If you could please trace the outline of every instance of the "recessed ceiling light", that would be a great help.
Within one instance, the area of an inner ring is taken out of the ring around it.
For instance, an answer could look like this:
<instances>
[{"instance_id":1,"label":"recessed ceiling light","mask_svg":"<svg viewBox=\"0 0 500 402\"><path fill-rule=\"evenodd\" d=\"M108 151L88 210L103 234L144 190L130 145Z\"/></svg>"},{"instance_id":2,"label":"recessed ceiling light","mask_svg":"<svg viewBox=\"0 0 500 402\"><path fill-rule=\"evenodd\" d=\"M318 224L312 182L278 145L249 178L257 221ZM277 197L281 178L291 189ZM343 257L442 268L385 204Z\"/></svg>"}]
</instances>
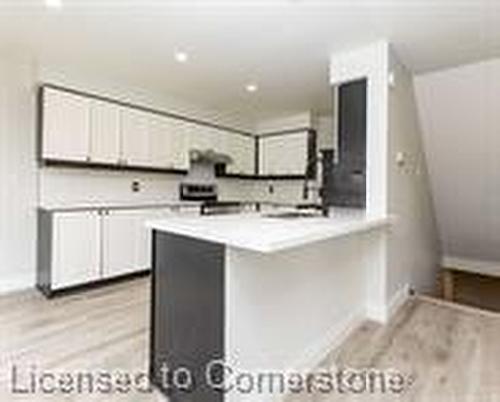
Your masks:
<instances>
[{"instance_id":1,"label":"recessed ceiling light","mask_svg":"<svg viewBox=\"0 0 500 402\"><path fill-rule=\"evenodd\" d=\"M62 0L45 0L45 3L47 7L52 8L62 8L63 4L62 5Z\"/></svg>"},{"instance_id":2,"label":"recessed ceiling light","mask_svg":"<svg viewBox=\"0 0 500 402\"><path fill-rule=\"evenodd\" d=\"M187 53L186 52L178 51L176 52L175 53L175 57L176 61L180 63L184 63L187 62L189 57Z\"/></svg>"},{"instance_id":3,"label":"recessed ceiling light","mask_svg":"<svg viewBox=\"0 0 500 402\"><path fill-rule=\"evenodd\" d=\"M245 88L247 92L253 93L258 91L258 86L255 84L247 84Z\"/></svg>"}]
</instances>

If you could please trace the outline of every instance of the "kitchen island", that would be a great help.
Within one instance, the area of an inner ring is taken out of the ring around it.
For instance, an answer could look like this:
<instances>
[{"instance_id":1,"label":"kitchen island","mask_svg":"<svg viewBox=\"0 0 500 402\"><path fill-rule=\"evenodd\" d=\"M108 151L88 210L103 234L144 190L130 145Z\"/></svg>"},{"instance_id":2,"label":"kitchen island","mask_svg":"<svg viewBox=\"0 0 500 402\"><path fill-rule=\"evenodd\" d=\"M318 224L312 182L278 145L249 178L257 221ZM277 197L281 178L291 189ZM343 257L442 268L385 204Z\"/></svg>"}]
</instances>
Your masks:
<instances>
[{"instance_id":1,"label":"kitchen island","mask_svg":"<svg viewBox=\"0 0 500 402\"><path fill-rule=\"evenodd\" d=\"M264 384L260 375L266 373L283 374L292 370L310 370L333 348L352 327L366 317L366 312L382 299L377 299L381 292L377 284L381 270L380 251L385 229L391 221L386 217L367 216L363 211L334 211L332 217L295 217L285 214L270 216L255 214L239 214L223 216L172 218L147 223L153 230L153 269L150 374L152 381L174 401L265 401L278 399L288 389L271 384Z\"/></svg>"}]
</instances>

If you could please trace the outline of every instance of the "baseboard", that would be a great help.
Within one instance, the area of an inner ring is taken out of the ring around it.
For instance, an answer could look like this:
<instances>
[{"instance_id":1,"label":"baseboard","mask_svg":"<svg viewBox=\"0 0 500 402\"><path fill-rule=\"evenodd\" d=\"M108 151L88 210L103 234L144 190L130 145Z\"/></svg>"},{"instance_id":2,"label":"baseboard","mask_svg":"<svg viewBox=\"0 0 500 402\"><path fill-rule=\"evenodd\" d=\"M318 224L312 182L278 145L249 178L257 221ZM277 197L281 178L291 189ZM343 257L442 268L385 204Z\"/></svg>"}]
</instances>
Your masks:
<instances>
[{"instance_id":1,"label":"baseboard","mask_svg":"<svg viewBox=\"0 0 500 402\"><path fill-rule=\"evenodd\" d=\"M366 320L366 316L362 308L353 312L343 319L333 325L325 334L321 339L319 339L312 345L291 365L290 370L297 372L307 372L313 370L319 366L319 365L329 353L341 346L341 345L353 331L360 326L362 322Z\"/></svg>"},{"instance_id":2,"label":"baseboard","mask_svg":"<svg viewBox=\"0 0 500 402\"><path fill-rule=\"evenodd\" d=\"M371 305L366 308L366 315L369 320L375 321L379 323L384 324L387 322L388 318L388 310L387 306L375 306Z\"/></svg>"},{"instance_id":3,"label":"baseboard","mask_svg":"<svg viewBox=\"0 0 500 402\"><path fill-rule=\"evenodd\" d=\"M378 322L382 324L386 324L397 312L404 304L408 300L410 293L410 288L408 284L407 284L397 291L386 305L382 305L376 306L371 305L367 307L367 317L371 320Z\"/></svg>"},{"instance_id":4,"label":"baseboard","mask_svg":"<svg viewBox=\"0 0 500 402\"><path fill-rule=\"evenodd\" d=\"M406 302L409 298L410 294L410 286L406 283L392 298L389 303L388 309L387 320L388 322Z\"/></svg>"},{"instance_id":5,"label":"baseboard","mask_svg":"<svg viewBox=\"0 0 500 402\"><path fill-rule=\"evenodd\" d=\"M500 277L500 262L492 261L487 261L477 260L459 257L444 256L442 260L442 267L445 268L468 272L475 273L483 275L491 276Z\"/></svg>"}]
</instances>

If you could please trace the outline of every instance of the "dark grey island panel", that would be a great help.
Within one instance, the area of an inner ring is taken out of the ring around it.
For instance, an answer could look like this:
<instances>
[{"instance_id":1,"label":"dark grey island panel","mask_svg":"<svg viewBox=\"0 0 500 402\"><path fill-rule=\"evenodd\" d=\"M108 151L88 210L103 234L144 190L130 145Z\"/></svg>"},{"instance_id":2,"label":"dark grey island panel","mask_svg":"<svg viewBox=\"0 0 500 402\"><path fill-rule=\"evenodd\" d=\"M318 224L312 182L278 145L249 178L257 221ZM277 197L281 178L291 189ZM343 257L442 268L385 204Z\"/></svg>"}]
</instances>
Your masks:
<instances>
[{"instance_id":1,"label":"dark grey island panel","mask_svg":"<svg viewBox=\"0 0 500 402\"><path fill-rule=\"evenodd\" d=\"M206 379L206 367L210 362L224 358L224 270L225 246L223 245L158 231L153 231L153 263L152 312L150 354L150 374L152 382L175 402L218 402L224 400L224 395L208 385ZM179 390L174 382L173 374L180 373L184 368L192 373L192 385L187 391L184 387L189 381L181 377L182 386Z\"/></svg>"}]
</instances>

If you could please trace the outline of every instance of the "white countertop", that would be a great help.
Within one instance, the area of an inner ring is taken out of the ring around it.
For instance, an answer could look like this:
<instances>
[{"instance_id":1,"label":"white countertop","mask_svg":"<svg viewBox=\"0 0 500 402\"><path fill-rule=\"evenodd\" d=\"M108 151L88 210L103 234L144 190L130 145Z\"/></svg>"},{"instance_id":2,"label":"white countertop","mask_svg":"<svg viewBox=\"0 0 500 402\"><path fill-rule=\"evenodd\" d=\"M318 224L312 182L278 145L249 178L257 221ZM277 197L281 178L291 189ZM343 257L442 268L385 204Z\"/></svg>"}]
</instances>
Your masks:
<instances>
[{"instance_id":1,"label":"white countertop","mask_svg":"<svg viewBox=\"0 0 500 402\"><path fill-rule=\"evenodd\" d=\"M309 217L288 219L284 218L272 218L257 214L242 214L190 217L174 217L162 220L148 221L147 226L153 229L222 244L230 246L265 253L274 252L332 238L341 237L382 227L389 225L391 221L390 217L372 216L367 216L364 211L355 210L334 210L331 217Z\"/></svg>"},{"instance_id":2,"label":"white countertop","mask_svg":"<svg viewBox=\"0 0 500 402\"><path fill-rule=\"evenodd\" d=\"M164 201L166 202L150 203L104 203L82 204L61 205L57 204L43 205L39 206L39 209L51 212L68 212L87 211L107 209L108 210L124 210L147 209L178 208L191 208L195 207L198 208L201 206L201 202L189 201Z\"/></svg>"}]
</instances>

